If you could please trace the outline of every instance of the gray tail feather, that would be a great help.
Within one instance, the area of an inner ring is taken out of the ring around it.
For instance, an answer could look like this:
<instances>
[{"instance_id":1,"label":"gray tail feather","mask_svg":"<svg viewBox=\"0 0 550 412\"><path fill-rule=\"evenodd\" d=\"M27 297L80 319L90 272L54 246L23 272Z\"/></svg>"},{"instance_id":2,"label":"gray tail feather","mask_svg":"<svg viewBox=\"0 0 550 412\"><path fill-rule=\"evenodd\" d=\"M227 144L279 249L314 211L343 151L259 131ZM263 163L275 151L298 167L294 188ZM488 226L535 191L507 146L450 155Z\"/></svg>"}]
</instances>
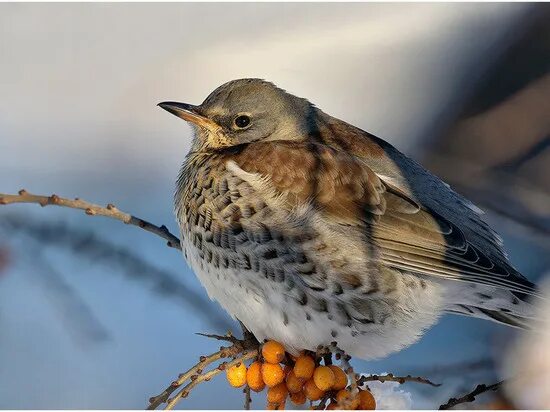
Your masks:
<instances>
[{"instance_id":1,"label":"gray tail feather","mask_svg":"<svg viewBox=\"0 0 550 412\"><path fill-rule=\"evenodd\" d=\"M538 320L534 318L523 317L500 310L494 310L468 305L454 305L453 307L448 309L447 312L462 315L480 318L490 320L499 323L514 327L529 330L537 329Z\"/></svg>"}]
</instances>

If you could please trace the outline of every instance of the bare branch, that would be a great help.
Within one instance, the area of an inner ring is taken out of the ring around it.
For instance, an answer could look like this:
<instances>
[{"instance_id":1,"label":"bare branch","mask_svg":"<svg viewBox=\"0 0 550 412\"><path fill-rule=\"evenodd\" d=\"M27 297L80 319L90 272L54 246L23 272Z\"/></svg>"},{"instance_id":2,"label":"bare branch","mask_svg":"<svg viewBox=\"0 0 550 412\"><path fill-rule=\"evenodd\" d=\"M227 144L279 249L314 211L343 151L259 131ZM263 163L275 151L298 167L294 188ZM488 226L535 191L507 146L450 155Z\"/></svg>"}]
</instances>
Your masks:
<instances>
[{"instance_id":1,"label":"bare branch","mask_svg":"<svg viewBox=\"0 0 550 412\"><path fill-rule=\"evenodd\" d=\"M219 351L207 356L201 356L199 362L187 371L179 375L178 379L173 381L162 393L149 399L150 403L146 409L151 410L156 409L159 405L167 401L170 395L187 380L201 373L205 367L218 360L237 354L235 344L234 346L227 348L222 347Z\"/></svg>"},{"instance_id":2,"label":"bare branch","mask_svg":"<svg viewBox=\"0 0 550 412\"><path fill-rule=\"evenodd\" d=\"M112 203L104 207L76 198L73 200L60 197L54 194L50 196L37 195L31 194L23 189L18 192L18 195L0 193L0 205L6 205L16 203L25 203L38 204L43 207L51 205L83 210L87 215L94 216L103 216L111 218L133 226L139 227L160 237L166 240L168 246L181 250L180 240L169 231L166 226L157 226L149 222L119 210Z\"/></svg>"},{"instance_id":3,"label":"bare branch","mask_svg":"<svg viewBox=\"0 0 550 412\"><path fill-rule=\"evenodd\" d=\"M243 390L243 392L245 397L244 404L244 410L250 410L251 408L251 401L252 403L251 394L251 390L249 386L247 384Z\"/></svg>"},{"instance_id":4,"label":"bare branch","mask_svg":"<svg viewBox=\"0 0 550 412\"><path fill-rule=\"evenodd\" d=\"M481 394L490 391L498 391L505 381L504 380L488 386L484 384L478 385L474 390L467 394L459 398L451 398L444 404L439 407L439 410L447 410L452 408L460 404L471 402L475 401L476 397Z\"/></svg>"},{"instance_id":5,"label":"bare branch","mask_svg":"<svg viewBox=\"0 0 550 412\"><path fill-rule=\"evenodd\" d=\"M175 396L167 401L167 405L165 409L169 410L173 409L178 402L183 398L187 397L190 391L201 382L208 381L213 377L217 375L226 369L239 364L244 361L252 359L258 356L258 349L254 349L244 353L239 357L230 362L220 364L218 367L204 374L199 375L188 384L181 389Z\"/></svg>"},{"instance_id":6,"label":"bare branch","mask_svg":"<svg viewBox=\"0 0 550 412\"><path fill-rule=\"evenodd\" d=\"M212 334L200 333L198 332L194 334L201 336L217 340L230 342L234 344L238 344L241 340L235 337L228 333L227 335L222 335Z\"/></svg>"},{"instance_id":7,"label":"bare branch","mask_svg":"<svg viewBox=\"0 0 550 412\"><path fill-rule=\"evenodd\" d=\"M149 399L150 403L147 408L149 411L155 409L163 403L168 403L166 409L172 409L179 400L188 396L189 391L201 382L210 380L211 378L227 368L239 363L239 360L244 361L258 356L260 344L254 337L237 340L229 347L221 347L219 351L207 356L201 356L198 363L184 373L179 375L178 379L173 381L162 393ZM204 369L211 364L222 359L239 357L228 363L223 362L214 369L203 375ZM169 398L171 394L188 380L192 380L184 387L171 400ZM204 335L217 340L218 335Z\"/></svg>"},{"instance_id":8,"label":"bare branch","mask_svg":"<svg viewBox=\"0 0 550 412\"><path fill-rule=\"evenodd\" d=\"M377 375L363 376L357 381L360 386L367 382L372 381L378 381L383 383L387 381L397 382L403 384L406 382L412 382L430 385L430 386L437 387L441 386L441 384L435 383L425 378L421 377L414 377L410 375L404 376L395 376L391 373L384 375Z\"/></svg>"}]
</instances>

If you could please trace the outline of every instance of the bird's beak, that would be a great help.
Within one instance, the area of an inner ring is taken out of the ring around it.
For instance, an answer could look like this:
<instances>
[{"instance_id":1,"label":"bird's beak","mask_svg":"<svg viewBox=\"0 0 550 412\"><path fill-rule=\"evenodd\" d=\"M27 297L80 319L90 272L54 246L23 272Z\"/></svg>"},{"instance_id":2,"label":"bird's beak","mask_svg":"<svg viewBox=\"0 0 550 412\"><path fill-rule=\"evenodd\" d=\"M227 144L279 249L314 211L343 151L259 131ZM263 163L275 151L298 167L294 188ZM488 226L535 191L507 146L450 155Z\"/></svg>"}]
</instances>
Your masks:
<instances>
[{"instance_id":1,"label":"bird's beak","mask_svg":"<svg viewBox=\"0 0 550 412\"><path fill-rule=\"evenodd\" d=\"M212 120L206 117L199 114L198 106L196 106L184 103L174 102L162 102L157 105L167 111L184 120L215 133L220 129L219 125Z\"/></svg>"}]
</instances>

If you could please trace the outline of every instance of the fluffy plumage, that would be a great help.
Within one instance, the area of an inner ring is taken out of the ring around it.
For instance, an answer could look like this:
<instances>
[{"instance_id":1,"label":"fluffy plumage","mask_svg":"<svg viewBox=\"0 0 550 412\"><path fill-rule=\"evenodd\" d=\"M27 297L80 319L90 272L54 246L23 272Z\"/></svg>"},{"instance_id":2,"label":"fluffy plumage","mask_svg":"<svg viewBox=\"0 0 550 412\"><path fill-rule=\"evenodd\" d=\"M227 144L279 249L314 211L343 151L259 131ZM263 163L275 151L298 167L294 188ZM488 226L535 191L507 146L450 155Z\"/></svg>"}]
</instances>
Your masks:
<instances>
[{"instance_id":1,"label":"fluffy plumage","mask_svg":"<svg viewBox=\"0 0 550 412\"><path fill-rule=\"evenodd\" d=\"M177 184L176 211L184 242L184 254L207 290L229 313L243 322L259 339L274 338L293 350L310 349L335 340L344 350L364 358L380 357L411 344L446 311L491 319L515 326L526 326L533 310L526 297L536 294L535 287L509 264L498 236L481 218L480 211L438 179L385 141L328 115L308 102L259 79L242 79L225 84L212 93L201 106L162 106L197 125L193 147L185 161ZM246 115L251 123L240 129L234 119Z\"/></svg>"}]
</instances>

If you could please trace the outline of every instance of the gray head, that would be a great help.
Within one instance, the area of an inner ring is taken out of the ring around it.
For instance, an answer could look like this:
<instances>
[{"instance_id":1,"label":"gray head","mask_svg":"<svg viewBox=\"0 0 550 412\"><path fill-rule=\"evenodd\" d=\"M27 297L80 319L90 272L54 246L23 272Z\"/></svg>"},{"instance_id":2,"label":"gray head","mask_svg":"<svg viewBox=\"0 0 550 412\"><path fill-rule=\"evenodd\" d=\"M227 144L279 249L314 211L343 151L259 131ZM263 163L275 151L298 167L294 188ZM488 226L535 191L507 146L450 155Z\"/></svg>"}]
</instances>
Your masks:
<instances>
[{"instance_id":1,"label":"gray head","mask_svg":"<svg viewBox=\"0 0 550 412\"><path fill-rule=\"evenodd\" d=\"M209 150L233 146L263 140L301 140L307 137L308 126L314 108L307 100L294 96L277 87L272 83L259 79L240 79L228 82L219 87L210 94L201 105L197 106L183 103L171 102L163 102L158 105L173 114L193 124L195 131L193 150Z\"/></svg>"}]
</instances>

